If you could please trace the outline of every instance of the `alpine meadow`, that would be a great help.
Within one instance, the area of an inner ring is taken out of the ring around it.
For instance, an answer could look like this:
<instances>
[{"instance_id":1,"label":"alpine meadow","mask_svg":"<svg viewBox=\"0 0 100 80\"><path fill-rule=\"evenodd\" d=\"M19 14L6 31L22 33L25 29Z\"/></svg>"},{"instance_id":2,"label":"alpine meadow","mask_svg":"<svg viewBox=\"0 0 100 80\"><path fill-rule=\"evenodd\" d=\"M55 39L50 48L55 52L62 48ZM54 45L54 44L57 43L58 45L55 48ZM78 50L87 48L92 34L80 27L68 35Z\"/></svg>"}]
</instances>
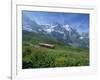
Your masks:
<instances>
[{"instance_id":1,"label":"alpine meadow","mask_svg":"<svg viewBox=\"0 0 100 80\"><path fill-rule=\"evenodd\" d=\"M89 60L89 14L83 13L75 13L59 12L55 12L37 11L33 11L23 10L22 13L22 67L23 69L42 68L47 68L66 67L76 67L85 66L89 66L90 61Z\"/></svg>"}]
</instances>

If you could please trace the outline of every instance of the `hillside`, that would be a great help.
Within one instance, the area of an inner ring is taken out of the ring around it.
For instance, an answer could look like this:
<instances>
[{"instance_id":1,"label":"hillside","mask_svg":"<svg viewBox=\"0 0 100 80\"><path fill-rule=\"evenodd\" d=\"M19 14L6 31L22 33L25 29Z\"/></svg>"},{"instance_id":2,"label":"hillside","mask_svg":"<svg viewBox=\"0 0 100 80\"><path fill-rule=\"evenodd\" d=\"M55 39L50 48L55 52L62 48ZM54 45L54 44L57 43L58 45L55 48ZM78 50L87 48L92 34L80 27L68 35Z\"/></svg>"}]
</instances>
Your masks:
<instances>
[{"instance_id":1,"label":"hillside","mask_svg":"<svg viewBox=\"0 0 100 80\"><path fill-rule=\"evenodd\" d=\"M56 67L64 67L79 66L88 66L89 64L89 49L87 48L76 48L71 46L67 44L64 44L62 41L58 40L54 37L48 34L48 35L40 33L37 34L37 33L25 31L23 29L22 33L22 37L23 35L22 40L22 62L23 66L22 67L23 69L30 68L41 68ZM53 49L42 47L41 48L38 44L40 43L44 43L51 44L55 45L55 48Z\"/></svg>"}]
</instances>

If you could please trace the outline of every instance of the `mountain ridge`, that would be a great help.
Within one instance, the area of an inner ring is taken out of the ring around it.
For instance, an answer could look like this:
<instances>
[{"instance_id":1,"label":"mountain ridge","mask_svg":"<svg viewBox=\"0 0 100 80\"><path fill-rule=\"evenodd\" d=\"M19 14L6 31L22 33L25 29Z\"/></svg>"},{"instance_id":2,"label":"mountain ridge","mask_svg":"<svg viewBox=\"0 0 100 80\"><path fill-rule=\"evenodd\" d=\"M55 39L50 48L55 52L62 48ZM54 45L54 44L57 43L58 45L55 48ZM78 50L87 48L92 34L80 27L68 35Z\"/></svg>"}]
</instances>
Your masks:
<instances>
[{"instance_id":1,"label":"mountain ridge","mask_svg":"<svg viewBox=\"0 0 100 80\"><path fill-rule=\"evenodd\" d=\"M38 35L38 33L42 34L51 35L51 36L56 38L58 41L62 41L63 43L68 44L74 47L84 47L88 48L89 46L89 35L86 35L89 33L86 33L80 34L76 29L71 27L70 25L66 24L62 25L58 23L57 22L53 24L49 24L39 25L37 22L30 20L26 17L27 18L22 20L25 20L23 22L23 26L22 24L23 28L22 29L30 32L37 33Z\"/></svg>"}]
</instances>

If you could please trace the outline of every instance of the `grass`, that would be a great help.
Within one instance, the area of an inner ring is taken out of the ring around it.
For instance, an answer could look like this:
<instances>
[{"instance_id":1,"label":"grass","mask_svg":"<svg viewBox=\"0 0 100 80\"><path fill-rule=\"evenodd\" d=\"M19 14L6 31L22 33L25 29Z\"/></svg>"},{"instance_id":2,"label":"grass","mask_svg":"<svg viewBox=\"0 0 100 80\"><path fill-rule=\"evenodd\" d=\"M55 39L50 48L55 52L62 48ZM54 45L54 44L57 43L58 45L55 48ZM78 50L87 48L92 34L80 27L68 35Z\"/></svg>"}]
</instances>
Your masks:
<instances>
[{"instance_id":1,"label":"grass","mask_svg":"<svg viewBox=\"0 0 100 80\"><path fill-rule=\"evenodd\" d=\"M22 53L22 62L23 66L22 67L23 69L30 68L42 68L57 67L65 67L80 66L88 66L89 64L89 49L87 48L74 48L68 45L64 45L63 43L59 42L54 39L50 38L46 36L29 33L25 33L27 34L23 34L23 38L22 51L23 55ZM50 43L55 45L55 49L51 49L42 47L33 47L39 43L39 42L43 42Z\"/></svg>"}]
</instances>

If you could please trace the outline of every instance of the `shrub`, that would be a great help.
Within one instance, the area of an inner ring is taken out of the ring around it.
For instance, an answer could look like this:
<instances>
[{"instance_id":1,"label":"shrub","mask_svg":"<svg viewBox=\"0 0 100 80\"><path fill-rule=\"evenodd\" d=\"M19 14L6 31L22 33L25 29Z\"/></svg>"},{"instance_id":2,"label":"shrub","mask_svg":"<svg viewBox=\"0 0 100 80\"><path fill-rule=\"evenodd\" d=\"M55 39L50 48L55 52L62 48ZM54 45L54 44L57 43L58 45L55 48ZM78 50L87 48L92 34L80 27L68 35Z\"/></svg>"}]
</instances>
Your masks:
<instances>
[{"instance_id":1,"label":"shrub","mask_svg":"<svg viewBox=\"0 0 100 80\"><path fill-rule=\"evenodd\" d=\"M57 57L55 60L55 66L60 67L64 66L65 64L65 57Z\"/></svg>"},{"instance_id":2,"label":"shrub","mask_svg":"<svg viewBox=\"0 0 100 80\"><path fill-rule=\"evenodd\" d=\"M30 55L32 52L31 48L29 47L25 47L27 48L23 49L22 56L25 57L26 55Z\"/></svg>"}]
</instances>

